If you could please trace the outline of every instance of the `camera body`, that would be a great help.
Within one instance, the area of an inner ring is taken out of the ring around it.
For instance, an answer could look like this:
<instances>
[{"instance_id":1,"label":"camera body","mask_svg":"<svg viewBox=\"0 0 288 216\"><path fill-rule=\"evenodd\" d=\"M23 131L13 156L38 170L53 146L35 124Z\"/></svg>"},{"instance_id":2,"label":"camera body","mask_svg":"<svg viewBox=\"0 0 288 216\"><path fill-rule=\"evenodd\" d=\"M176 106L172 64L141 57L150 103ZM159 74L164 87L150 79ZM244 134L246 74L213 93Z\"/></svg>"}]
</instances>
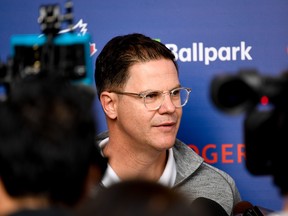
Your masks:
<instances>
[{"instance_id":1,"label":"camera body","mask_svg":"<svg viewBox=\"0 0 288 216\"><path fill-rule=\"evenodd\" d=\"M92 64L90 54L90 44L91 38L89 34L82 35L78 35L75 33L70 32L57 35L51 39L51 45L47 44L47 35L14 35L11 37L11 41L13 64L12 77L23 79L32 75L36 75L40 73L58 73L53 76L60 76L73 82L91 86L93 82L93 77ZM7 73L7 77L1 79L7 80L11 79L11 74Z\"/></svg>"},{"instance_id":2,"label":"camera body","mask_svg":"<svg viewBox=\"0 0 288 216\"><path fill-rule=\"evenodd\" d=\"M288 138L287 134L288 130L288 72L283 72L279 77L261 75L256 69L243 69L235 74L228 73L215 76L211 83L210 93L212 101L218 109L228 114L236 114L245 113L244 126L244 140L246 148L246 166L250 173L257 175L273 175L278 182L283 180L281 171L283 167L286 167L284 146L288 144Z\"/></svg>"},{"instance_id":3,"label":"camera body","mask_svg":"<svg viewBox=\"0 0 288 216\"><path fill-rule=\"evenodd\" d=\"M90 54L90 46L91 36L88 34L78 34L73 32L73 2L68 0L65 4L66 12L63 16L61 13L60 6L56 4L41 5L39 11L38 24L39 22L42 34L13 35L11 38L11 54L8 59L7 64L0 63L0 100L2 101L7 99L12 85L17 82L27 79L34 79L40 77L55 79L61 79L72 83L90 86L94 83L94 79ZM67 22L68 26L64 33L60 31L63 22Z\"/></svg>"}]
</instances>

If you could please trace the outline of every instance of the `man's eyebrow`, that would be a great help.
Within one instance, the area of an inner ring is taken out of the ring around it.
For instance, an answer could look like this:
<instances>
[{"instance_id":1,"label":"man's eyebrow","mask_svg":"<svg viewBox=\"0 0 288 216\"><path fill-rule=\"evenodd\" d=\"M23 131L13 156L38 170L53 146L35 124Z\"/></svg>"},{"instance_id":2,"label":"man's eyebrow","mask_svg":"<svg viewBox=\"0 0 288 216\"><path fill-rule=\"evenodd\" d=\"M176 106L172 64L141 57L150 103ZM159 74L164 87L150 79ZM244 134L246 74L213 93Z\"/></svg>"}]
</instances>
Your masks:
<instances>
[{"instance_id":1,"label":"man's eyebrow","mask_svg":"<svg viewBox=\"0 0 288 216\"><path fill-rule=\"evenodd\" d=\"M140 90L139 94L143 94L149 92L163 92L163 90L148 89L147 90L141 91ZM174 89L182 87L181 84L179 84L169 90L170 91L174 90Z\"/></svg>"}]
</instances>

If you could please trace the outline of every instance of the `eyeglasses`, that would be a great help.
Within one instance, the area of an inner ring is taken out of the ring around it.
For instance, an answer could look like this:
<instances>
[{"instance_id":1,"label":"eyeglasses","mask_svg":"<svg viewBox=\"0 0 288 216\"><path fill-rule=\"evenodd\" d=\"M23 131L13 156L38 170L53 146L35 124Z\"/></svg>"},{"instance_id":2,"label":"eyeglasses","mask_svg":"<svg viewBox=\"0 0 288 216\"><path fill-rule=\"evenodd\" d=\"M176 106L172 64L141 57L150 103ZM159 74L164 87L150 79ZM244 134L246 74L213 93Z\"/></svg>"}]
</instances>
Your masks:
<instances>
[{"instance_id":1,"label":"eyeglasses","mask_svg":"<svg viewBox=\"0 0 288 216\"><path fill-rule=\"evenodd\" d=\"M176 108L179 108L184 106L188 103L190 93L192 90L191 88L181 87L174 89L170 91L148 91L141 93L124 92L118 91L109 91L118 94L132 96L143 98L145 107L149 110L158 110L161 106L163 103L165 96L165 94L169 94L170 96L171 101Z\"/></svg>"}]
</instances>

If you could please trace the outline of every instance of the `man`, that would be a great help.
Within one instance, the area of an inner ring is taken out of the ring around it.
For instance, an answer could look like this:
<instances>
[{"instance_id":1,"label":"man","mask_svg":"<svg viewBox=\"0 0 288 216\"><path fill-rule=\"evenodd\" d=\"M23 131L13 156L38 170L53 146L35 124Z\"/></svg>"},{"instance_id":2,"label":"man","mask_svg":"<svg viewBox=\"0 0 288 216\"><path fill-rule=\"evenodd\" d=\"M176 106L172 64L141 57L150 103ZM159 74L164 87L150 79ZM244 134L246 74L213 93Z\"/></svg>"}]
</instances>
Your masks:
<instances>
[{"instance_id":1,"label":"man","mask_svg":"<svg viewBox=\"0 0 288 216\"><path fill-rule=\"evenodd\" d=\"M88 198L93 187L98 184L107 165L107 161L101 156L95 147L95 121L92 111L92 104L94 96L81 88L58 81L40 80L32 81L23 81L12 87L7 101L0 103L0 215L64 215L68 214L67 209L71 210L75 208Z\"/></svg>"},{"instance_id":2,"label":"man","mask_svg":"<svg viewBox=\"0 0 288 216\"><path fill-rule=\"evenodd\" d=\"M116 37L109 41L97 58L96 62L95 79L99 98L106 117L109 132L102 133L96 138L104 156L109 157L109 164L102 182L105 188L116 182L133 178L153 180L181 191L192 201L198 197L205 197L217 201L230 215L235 204L240 201L240 195L233 179L226 173L205 163L202 158L186 145L176 138L182 114L182 107L187 103L191 89L182 87L178 77L178 69L174 56L169 49L159 42L140 34L130 34Z\"/></svg>"}]
</instances>

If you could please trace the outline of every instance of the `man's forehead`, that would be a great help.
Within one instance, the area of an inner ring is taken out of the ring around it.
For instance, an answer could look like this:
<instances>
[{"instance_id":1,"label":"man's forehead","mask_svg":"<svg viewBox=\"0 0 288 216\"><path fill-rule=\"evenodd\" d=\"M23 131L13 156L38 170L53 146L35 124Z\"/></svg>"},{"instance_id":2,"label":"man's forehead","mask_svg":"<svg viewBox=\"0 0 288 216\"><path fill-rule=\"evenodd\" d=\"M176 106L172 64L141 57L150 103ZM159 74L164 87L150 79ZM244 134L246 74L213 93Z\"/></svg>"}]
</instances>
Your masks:
<instances>
[{"instance_id":1,"label":"man's forehead","mask_svg":"<svg viewBox=\"0 0 288 216\"><path fill-rule=\"evenodd\" d=\"M142 63L135 64L130 68L129 73L129 77L126 83L125 87L133 87L133 89L138 89L167 90L179 85L179 81L178 74L177 70L172 61L166 61L153 61Z\"/></svg>"}]
</instances>

